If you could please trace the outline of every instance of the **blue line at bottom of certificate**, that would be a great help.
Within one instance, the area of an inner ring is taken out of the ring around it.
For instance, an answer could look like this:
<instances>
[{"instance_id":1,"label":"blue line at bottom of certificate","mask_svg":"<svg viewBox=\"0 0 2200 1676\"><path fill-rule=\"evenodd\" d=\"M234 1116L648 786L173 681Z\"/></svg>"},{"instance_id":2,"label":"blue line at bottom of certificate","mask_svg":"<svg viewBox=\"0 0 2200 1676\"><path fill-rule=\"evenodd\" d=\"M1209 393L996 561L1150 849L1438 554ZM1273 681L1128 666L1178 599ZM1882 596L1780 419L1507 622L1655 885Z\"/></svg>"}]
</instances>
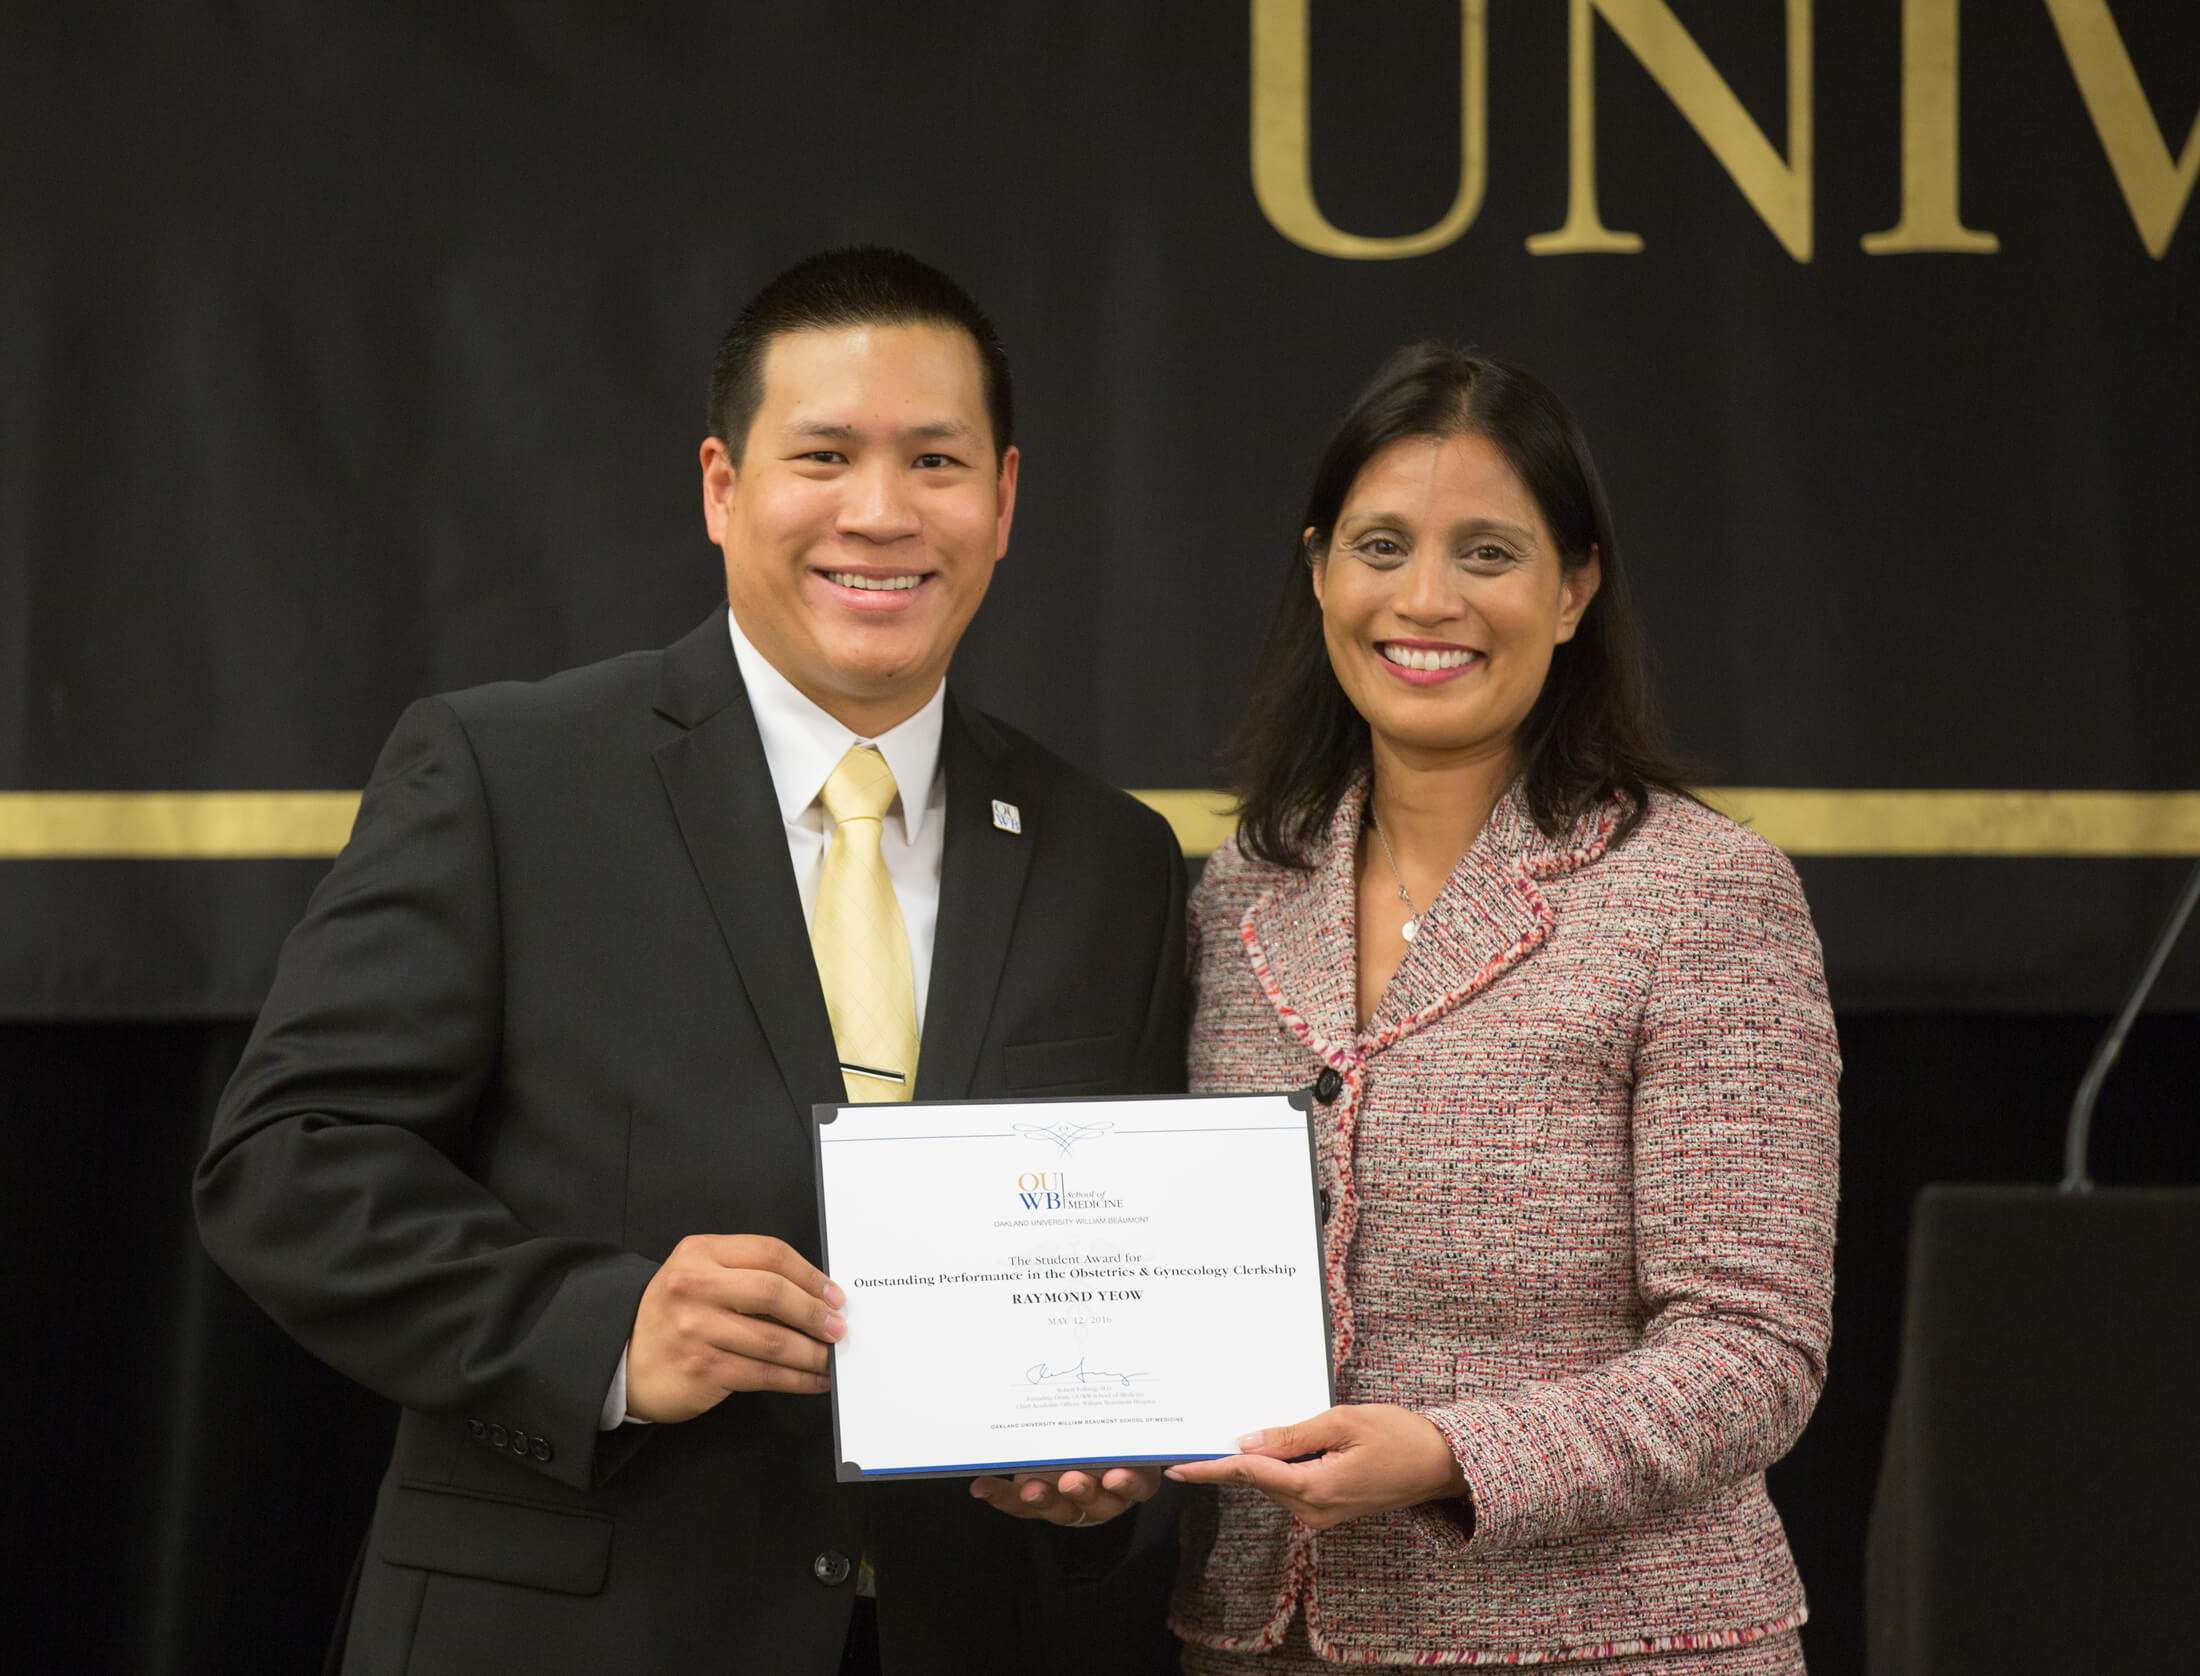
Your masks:
<instances>
[{"instance_id":1,"label":"blue line at bottom of certificate","mask_svg":"<svg viewBox=\"0 0 2200 1676\"><path fill-rule=\"evenodd\" d=\"M917 1474L991 1473L998 1471L1025 1472L1054 1468L1105 1469L1124 1465L1170 1463L1229 1458L1224 1454L1161 1454L1111 1457L1101 1464L1083 1456L1045 1460L979 1463L951 1463L883 1469L863 1469L866 1477L876 1478Z\"/></svg>"}]
</instances>

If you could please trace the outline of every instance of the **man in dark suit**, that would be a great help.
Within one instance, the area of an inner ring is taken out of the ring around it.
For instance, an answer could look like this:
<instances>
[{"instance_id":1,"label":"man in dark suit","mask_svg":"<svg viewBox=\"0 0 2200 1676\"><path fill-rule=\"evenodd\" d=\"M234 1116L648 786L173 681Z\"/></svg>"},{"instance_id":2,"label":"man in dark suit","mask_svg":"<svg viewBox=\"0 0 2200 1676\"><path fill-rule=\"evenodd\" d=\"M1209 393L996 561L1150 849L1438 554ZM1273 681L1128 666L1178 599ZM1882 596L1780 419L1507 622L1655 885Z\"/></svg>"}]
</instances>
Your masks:
<instances>
[{"instance_id":1,"label":"man in dark suit","mask_svg":"<svg viewBox=\"0 0 2200 1676\"><path fill-rule=\"evenodd\" d=\"M950 279L899 253L857 249L810 259L764 289L721 346L702 461L706 523L724 555L730 607L666 650L416 703L385 746L349 842L294 933L197 1175L199 1225L214 1257L306 1347L404 1409L342 1632L346 1671L953 1673L1129 1668L1168 1641L1158 1625L1164 1556L1127 1536L1152 1472L847 1487L834 1483L825 1348L846 1331L839 1290L820 1272L809 1111L816 1101L1172 1091L1182 1085L1183 864L1163 822L945 691L947 663L1007 546L1017 480L1007 365L988 321Z\"/></svg>"}]
</instances>

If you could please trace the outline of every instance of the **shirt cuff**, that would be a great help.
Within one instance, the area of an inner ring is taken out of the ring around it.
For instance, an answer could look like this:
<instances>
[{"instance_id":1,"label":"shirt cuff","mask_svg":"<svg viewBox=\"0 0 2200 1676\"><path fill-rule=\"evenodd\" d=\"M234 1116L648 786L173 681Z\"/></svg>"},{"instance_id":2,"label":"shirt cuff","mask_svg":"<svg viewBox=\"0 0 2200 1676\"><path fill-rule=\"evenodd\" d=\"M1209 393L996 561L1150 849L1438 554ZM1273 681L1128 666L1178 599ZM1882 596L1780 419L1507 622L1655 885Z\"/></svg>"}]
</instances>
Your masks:
<instances>
[{"instance_id":1,"label":"shirt cuff","mask_svg":"<svg viewBox=\"0 0 2200 1676\"><path fill-rule=\"evenodd\" d=\"M623 1351L599 1413L599 1431L616 1431L623 1423L644 1424L651 1423L629 1413L626 1409L629 1349Z\"/></svg>"}]
</instances>

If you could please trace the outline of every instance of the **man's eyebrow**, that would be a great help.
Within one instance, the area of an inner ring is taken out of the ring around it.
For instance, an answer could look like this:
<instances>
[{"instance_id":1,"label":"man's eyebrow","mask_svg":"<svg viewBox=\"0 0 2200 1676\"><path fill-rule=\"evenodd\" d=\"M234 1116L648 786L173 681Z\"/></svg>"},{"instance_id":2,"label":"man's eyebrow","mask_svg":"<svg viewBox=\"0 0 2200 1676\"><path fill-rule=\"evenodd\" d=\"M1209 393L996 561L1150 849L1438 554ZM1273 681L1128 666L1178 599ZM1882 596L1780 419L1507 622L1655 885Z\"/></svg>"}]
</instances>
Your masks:
<instances>
[{"instance_id":1,"label":"man's eyebrow","mask_svg":"<svg viewBox=\"0 0 2200 1676\"><path fill-rule=\"evenodd\" d=\"M791 423L782 433L791 439L818 440L847 443L864 440L864 434L858 427L821 421ZM976 441L976 432L968 425L958 420L943 420L907 427L898 433L898 439L905 441L957 440Z\"/></svg>"}]
</instances>

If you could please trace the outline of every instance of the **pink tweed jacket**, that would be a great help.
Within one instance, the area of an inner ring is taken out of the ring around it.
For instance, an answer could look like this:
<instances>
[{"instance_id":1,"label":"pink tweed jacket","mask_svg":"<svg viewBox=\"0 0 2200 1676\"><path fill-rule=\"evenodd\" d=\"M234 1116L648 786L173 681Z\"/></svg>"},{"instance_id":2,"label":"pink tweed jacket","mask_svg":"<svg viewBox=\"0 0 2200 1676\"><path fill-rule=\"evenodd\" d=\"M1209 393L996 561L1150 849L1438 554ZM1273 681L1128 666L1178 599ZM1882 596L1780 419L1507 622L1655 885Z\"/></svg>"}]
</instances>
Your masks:
<instances>
[{"instance_id":1,"label":"pink tweed jacket","mask_svg":"<svg viewBox=\"0 0 2200 1676\"><path fill-rule=\"evenodd\" d=\"M1453 1504L1430 1504L1313 1533L1255 1492L1226 1489L1188 1514L1172 1626L1186 1639L1248 1653L1277 1645L1297 1604L1319 1655L1344 1663L1521 1664L1741 1644L1801 1623L1805 1598L1762 1474L1798 1437L1822 1386L1830 1326L1839 1057L1816 936L1792 867L1748 830L1685 800L1657 794L1635 832L1612 845L1620 804L1597 809L1556 842L1537 831L1515 787L1452 875L1367 1027L1355 1027L1354 853L1365 789L1346 796L1311 874L1263 866L1227 843L1210 861L1192 904L1197 987L1189 1058L1195 1091L1303 1088L1326 1064L1342 1074L1342 1094L1317 1112L1331 1212L1324 1230L1339 1401L1400 1404L1428 1416L1449 1441L1473 1495L1471 1541Z\"/></svg>"}]
</instances>

